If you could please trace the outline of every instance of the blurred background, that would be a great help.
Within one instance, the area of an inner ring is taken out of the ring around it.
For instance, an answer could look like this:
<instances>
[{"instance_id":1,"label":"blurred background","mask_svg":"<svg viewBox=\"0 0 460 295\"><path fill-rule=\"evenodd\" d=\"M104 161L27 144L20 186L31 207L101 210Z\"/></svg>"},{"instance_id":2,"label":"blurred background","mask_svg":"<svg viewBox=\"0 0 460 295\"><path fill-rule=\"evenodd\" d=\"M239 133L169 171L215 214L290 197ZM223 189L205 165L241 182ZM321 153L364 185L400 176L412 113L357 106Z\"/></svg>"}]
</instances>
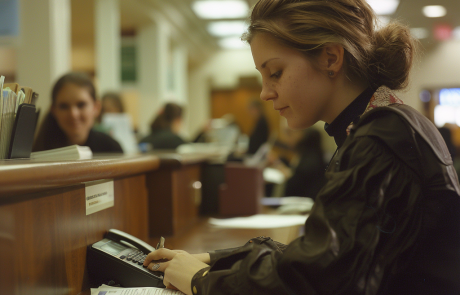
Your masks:
<instances>
[{"instance_id":1,"label":"blurred background","mask_svg":"<svg viewBox=\"0 0 460 295\"><path fill-rule=\"evenodd\" d=\"M31 87L40 94L37 106L45 111L49 108L51 87L57 78L68 71L84 72L93 77L99 96L109 91L120 93L126 112L130 115L138 138L147 135L153 117L165 102L175 102L185 108L181 134L187 140L192 140L213 119L229 114L242 133L249 136L257 121L251 118L248 106L252 100L257 99L261 90L260 77L254 66L248 45L240 41L250 9L257 0L223 0L219 1L165 0L0 0L0 74L5 76L7 82L15 82ZM380 25L395 19L409 25L414 36L421 40L420 56L415 65L409 90L398 94L405 102L423 113L440 127L447 128L451 134L453 153L460 148L460 14L460 0L368 0L380 17ZM270 133L282 137L284 123L273 109L270 102L263 106ZM323 144L326 151L334 150L334 142L325 135ZM320 123L318 130L325 134Z\"/></svg>"}]
</instances>

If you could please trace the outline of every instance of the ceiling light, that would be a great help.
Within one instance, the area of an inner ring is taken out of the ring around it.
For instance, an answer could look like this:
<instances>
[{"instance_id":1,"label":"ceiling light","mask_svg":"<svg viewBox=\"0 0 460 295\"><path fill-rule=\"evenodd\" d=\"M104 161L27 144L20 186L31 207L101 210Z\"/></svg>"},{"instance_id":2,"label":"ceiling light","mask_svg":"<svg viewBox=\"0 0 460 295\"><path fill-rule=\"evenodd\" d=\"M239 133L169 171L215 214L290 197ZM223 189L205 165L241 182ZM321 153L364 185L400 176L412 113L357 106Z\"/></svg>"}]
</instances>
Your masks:
<instances>
[{"instance_id":1,"label":"ceiling light","mask_svg":"<svg viewBox=\"0 0 460 295\"><path fill-rule=\"evenodd\" d=\"M236 36L240 36L246 31L247 27L247 26L244 21L221 21L217 22L213 22L209 23L208 28L207 27L209 33L214 36L219 37Z\"/></svg>"},{"instance_id":2,"label":"ceiling light","mask_svg":"<svg viewBox=\"0 0 460 295\"><path fill-rule=\"evenodd\" d=\"M390 15L394 13L398 7L400 1L398 0L367 0L368 4L370 5L377 15Z\"/></svg>"},{"instance_id":3,"label":"ceiling light","mask_svg":"<svg viewBox=\"0 0 460 295\"><path fill-rule=\"evenodd\" d=\"M211 0L207 1L197 1L192 4L192 8L197 15L201 18L208 19L217 19L240 18L247 18L249 11L249 7L246 1L236 0L224 0L220 1Z\"/></svg>"},{"instance_id":4,"label":"ceiling light","mask_svg":"<svg viewBox=\"0 0 460 295\"><path fill-rule=\"evenodd\" d=\"M413 37L417 38L418 39L423 39L428 37L429 35L429 31L425 28L411 28L410 30Z\"/></svg>"},{"instance_id":5,"label":"ceiling light","mask_svg":"<svg viewBox=\"0 0 460 295\"><path fill-rule=\"evenodd\" d=\"M218 42L221 47L225 49L242 49L249 48L249 45L245 42L244 42L238 37L227 37L229 38L224 38L219 40L219 42Z\"/></svg>"},{"instance_id":6,"label":"ceiling light","mask_svg":"<svg viewBox=\"0 0 460 295\"><path fill-rule=\"evenodd\" d=\"M444 6L438 5L433 5L429 6L425 6L422 10L425 16L431 18L442 17L446 15L446 10Z\"/></svg>"}]
</instances>

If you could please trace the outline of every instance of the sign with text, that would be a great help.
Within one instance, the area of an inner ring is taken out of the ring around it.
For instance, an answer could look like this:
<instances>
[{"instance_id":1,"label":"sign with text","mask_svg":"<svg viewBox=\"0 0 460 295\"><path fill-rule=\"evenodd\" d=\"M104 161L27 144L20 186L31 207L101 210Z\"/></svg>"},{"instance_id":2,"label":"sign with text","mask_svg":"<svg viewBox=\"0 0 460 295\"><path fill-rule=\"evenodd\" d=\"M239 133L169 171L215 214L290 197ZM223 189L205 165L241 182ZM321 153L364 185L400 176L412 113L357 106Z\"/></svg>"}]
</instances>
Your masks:
<instances>
[{"instance_id":1,"label":"sign with text","mask_svg":"<svg viewBox=\"0 0 460 295\"><path fill-rule=\"evenodd\" d=\"M86 211L86 215L89 215L107 208L114 206L114 185L113 180L103 180L90 182L85 183L85 193Z\"/></svg>"}]
</instances>

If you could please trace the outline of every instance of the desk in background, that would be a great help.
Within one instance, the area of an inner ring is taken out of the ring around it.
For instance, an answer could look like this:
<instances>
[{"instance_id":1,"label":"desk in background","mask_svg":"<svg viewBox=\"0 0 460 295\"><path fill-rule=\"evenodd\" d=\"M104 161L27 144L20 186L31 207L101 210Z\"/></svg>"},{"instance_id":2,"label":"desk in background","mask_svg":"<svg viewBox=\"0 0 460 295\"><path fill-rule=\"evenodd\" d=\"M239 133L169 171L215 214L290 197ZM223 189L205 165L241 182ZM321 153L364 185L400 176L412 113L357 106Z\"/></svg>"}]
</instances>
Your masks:
<instances>
[{"instance_id":1,"label":"desk in background","mask_svg":"<svg viewBox=\"0 0 460 295\"><path fill-rule=\"evenodd\" d=\"M158 153L154 154L160 158L160 169L151 172L147 174L147 184L149 193L150 233L151 237L169 236L178 235L192 226L198 221L199 209L202 199L201 186L202 188L201 178L203 166L210 157L210 155L202 154L196 154L182 155L171 153Z\"/></svg>"}]
</instances>

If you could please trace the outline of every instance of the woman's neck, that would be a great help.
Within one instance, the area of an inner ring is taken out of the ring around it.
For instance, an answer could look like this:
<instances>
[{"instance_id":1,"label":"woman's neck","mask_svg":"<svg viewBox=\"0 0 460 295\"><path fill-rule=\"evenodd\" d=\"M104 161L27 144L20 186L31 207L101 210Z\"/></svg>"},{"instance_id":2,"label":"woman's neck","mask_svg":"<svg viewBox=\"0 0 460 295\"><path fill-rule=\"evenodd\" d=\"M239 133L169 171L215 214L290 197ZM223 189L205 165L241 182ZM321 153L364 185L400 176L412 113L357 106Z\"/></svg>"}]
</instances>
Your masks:
<instances>
[{"instance_id":1,"label":"woman's neck","mask_svg":"<svg viewBox=\"0 0 460 295\"><path fill-rule=\"evenodd\" d=\"M368 86L364 84L352 83L345 76L345 79L339 79L338 77L333 86L332 98L329 102L327 108L327 112L324 117L323 121L329 124L334 121L341 112L363 92Z\"/></svg>"}]
</instances>

